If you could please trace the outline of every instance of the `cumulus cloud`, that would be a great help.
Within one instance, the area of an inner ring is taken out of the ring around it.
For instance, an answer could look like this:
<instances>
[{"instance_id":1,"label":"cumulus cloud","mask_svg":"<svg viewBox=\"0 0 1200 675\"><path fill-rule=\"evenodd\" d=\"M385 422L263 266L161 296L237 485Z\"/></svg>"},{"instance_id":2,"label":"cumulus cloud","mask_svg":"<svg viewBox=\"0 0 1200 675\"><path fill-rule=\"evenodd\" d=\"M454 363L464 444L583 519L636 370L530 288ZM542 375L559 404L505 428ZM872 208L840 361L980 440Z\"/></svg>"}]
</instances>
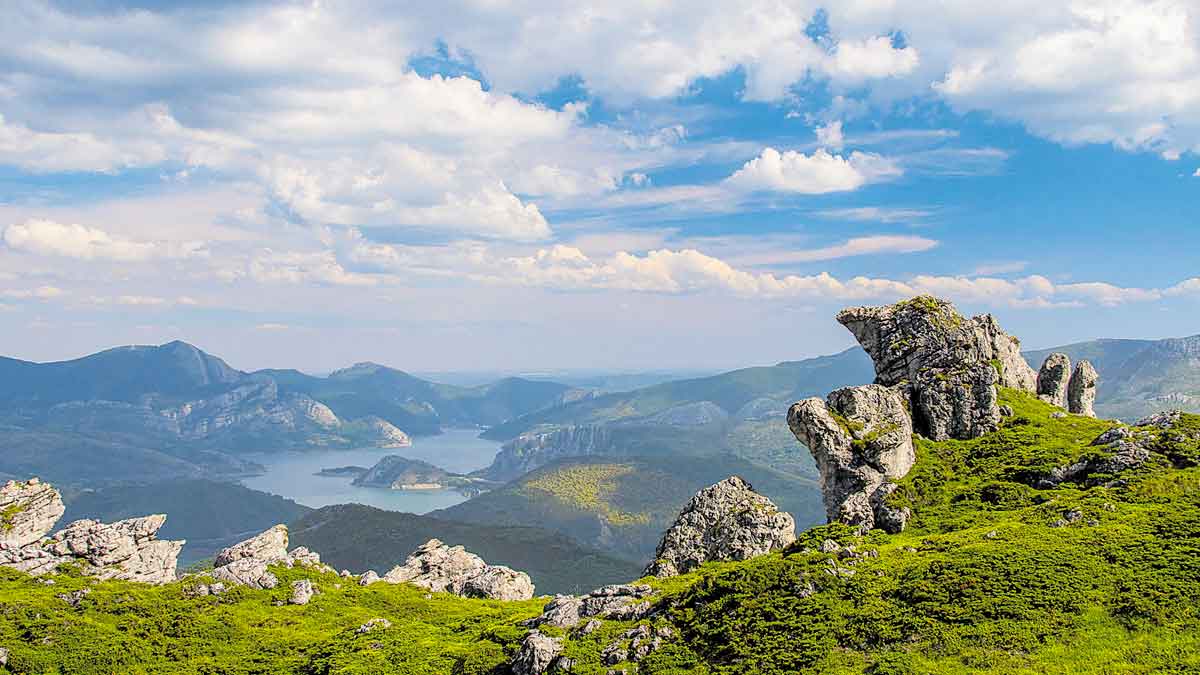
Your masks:
<instances>
[{"instance_id":1,"label":"cumulus cloud","mask_svg":"<svg viewBox=\"0 0 1200 675\"><path fill-rule=\"evenodd\" d=\"M818 144L822 147L834 150L840 150L844 144L844 137L842 127L842 122L838 120L815 128L815 133Z\"/></svg>"},{"instance_id":2,"label":"cumulus cloud","mask_svg":"<svg viewBox=\"0 0 1200 675\"><path fill-rule=\"evenodd\" d=\"M893 47L891 38L882 36L859 40L844 40L837 45L829 68L831 72L848 80L897 77L911 73L916 69L919 61L919 55L916 49L911 47L897 48Z\"/></svg>"},{"instance_id":3,"label":"cumulus cloud","mask_svg":"<svg viewBox=\"0 0 1200 675\"><path fill-rule=\"evenodd\" d=\"M202 242L159 242L137 241L113 235L103 230L78 224L65 224L43 219L29 219L22 223L10 225L3 232L3 241L11 249L40 255L66 257L82 260L102 260L124 262L144 261L163 258L179 259L205 256L207 252Z\"/></svg>"},{"instance_id":4,"label":"cumulus cloud","mask_svg":"<svg viewBox=\"0 0 1200 675\"><path fill-rule=\"evenodd\" d=\"M805 194L818 194L855 190L867 184L897 177L903 173L901 168L892 160L876 154L855 151L846 156L832 154L824 149L818 149L810 155L795 151L780 152L771 147L766 147L759 156L751 160L727 179L726 184L736 189L748 191L775 191Z\"/></svg>"}]
</instances>

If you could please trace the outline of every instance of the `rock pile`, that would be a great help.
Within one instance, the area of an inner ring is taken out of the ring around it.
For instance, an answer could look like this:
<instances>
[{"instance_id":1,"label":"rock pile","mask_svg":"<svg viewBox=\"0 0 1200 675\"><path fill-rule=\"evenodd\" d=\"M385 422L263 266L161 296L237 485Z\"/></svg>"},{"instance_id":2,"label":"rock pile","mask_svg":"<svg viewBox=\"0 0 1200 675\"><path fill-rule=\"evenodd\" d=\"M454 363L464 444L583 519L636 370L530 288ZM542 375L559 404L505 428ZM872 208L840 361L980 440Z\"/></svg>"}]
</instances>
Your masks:
<instances>
[{"instance_id":1,"label":"rock pile","mask_svg":"<svg viewBox=\"0 0 1200 675\"><path fill-rule=\"evenodd\" d=\"M900 389L911 406L915 431L935 440L975 438L998 428L1001 419L996 385L1035 392L1037 377L1021 355L1019 340L1001 330L991 314L965 319L949 302L928 296L921 296L889 306L848 308L839 313L837 320L849 329L875 363L876 384Z\"/></svg>"},{"instance_id":2,"label":"rock pile","mask_svg":"<svg viewBox=\"0 0 1200 675\"><path fill-rule=\"evenodd\" d=\"M48 484L42 482L36 477L25 482L9 481L0 488L0 545L22 547L36 542L49 532L65 511L65 506L58 491Z\"/></svg>"},{"instance_id":3,"label":"rock pile","mask_svg":"<svg viewBox=\"0 0 1200 675\"><path fill-rule=\"evenodd\" d=\"M333 574L333 569L321 563L319 555L301 546L288 552L289 534L286 525L279 524L254 537L222 550L214 560L213 577L223 582L259 589L270 589L278 586L278 579L269 569L270 565L281 564L290 568L298 565Z\"/></svg>"},{"instance_id":4,"label":"rock pile","mask_svg":"<svg viewBox=\"0 0 1200 675\"><path fill-rule=\"evenodd\" d=\"M528 575L505 566L492 566L477 556L468 552L461 546L450 547L436 539L431 539L409 556L404 564L395 567L382 577L382 581L393 583L410 583L432 591L442 591L466 597L477 597L504 600L526 600L533 597L534 587Z\"/></svg>"},{"instance_id":5,"label":"rock pile","mask_svg":"<svg viewBox=\"0 0 1200 675\"><path fill-rule=\"evenodd\" d=\"M795 523L791 515L779 510L771 500L753 491L752 486L742 478L734 476L701 490L692 498L666 533L657 548L655 559L646 569L644 574L665 577L686 573L709 561L722 560L744 560L781 549L795 540Z\"/></svg>"},{"instance_id":6,"label":"rock pile","mask_svg":"<svg viewBox=\"0 0 1200 675\"><path fill-rule=\"evenodd\" d=\"M877 384L840 389L831 393L826 402L814 397L794 404L788 414L789 426L797 438L809 448L820 471L822 494L828 519L869 529L877 527L893 532L902 530L909 516L907 510L894 509L886 504L886 499L895 489L894 482L908 473L916 460L912 439L912 424L901 397L895 390Z\"/></svg>"},{"instance_id":7,"label":"rock pile","mask_svg":"<svg viewBox=\"0 0 1200 675\"><path fill-rule=\"evenodd\" d=\"M642 619L651 613L653 606L649 599L654 593L649 585L631 585L623 584L605 586L582 596L558 595L543 607L543 614L525 623L533 627L544 625L549 625L561 628L569 628L578 625L582 620L596 617L624 621Z\"/></svg>"},{"instance_id":8,"label":"rock pile","mask_svg":"<svg viewBox=\"0 0 1200 675\"><path fill-rule=\"evenodd\" d=\"M64 512L63 503L57 489L34 478L23 483L9 481L0 491L5 538L0 539L0 564L37 576L56 571L63 564L77 565L82 574L102 579L115 579L159 584L175 580L178 554L185 542L156 540L156 534L165 522L166 515L154 515L106 524L91 520L79 520L52 534L47 534Z\"/></svg>"}]
</instances>

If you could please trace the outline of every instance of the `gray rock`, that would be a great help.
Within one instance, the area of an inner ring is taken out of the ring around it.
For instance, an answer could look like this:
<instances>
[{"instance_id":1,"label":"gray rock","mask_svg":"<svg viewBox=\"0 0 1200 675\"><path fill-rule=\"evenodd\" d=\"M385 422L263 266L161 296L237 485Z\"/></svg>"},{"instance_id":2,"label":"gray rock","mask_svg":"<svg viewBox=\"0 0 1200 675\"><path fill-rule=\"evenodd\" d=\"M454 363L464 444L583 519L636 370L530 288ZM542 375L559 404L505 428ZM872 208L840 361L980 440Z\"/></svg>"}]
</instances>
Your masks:
<instances>
[{"instance_id":1,"label":"gray rock","mask_svg":"<svg viewBox=\"0 0 1200 675\"><path fill-rule=\"evenodd\" d=\"M1168 429L1172 427L1180 421L1184 413L1180 410L1165 411L1157 412L1142 418L1135 423L1134 426L1141 427L1156 427L1162 429Z\"/></svg>"},{"instance_id":2,"label":"gray rock","mask_svg":"<svg viewBox=\"0 0 1200 675\"><path fill-rule=\"evenodd\" d=\"M288 603L294 605L307 605L317 592L311 580L303 579L292 582L291 587L291 593Z\"/></svg>"},{"instance_id":3,"label":"gray rock","mask_svg":"<svg viewBox=\"0 0 1200 675\"><path fill-rule=\"evenodd\" d=\"M272 589L279 585L278 578L269 571L269 562L252 558L242 558L216 568L211 573L213 577L225 582L261 590Z\"/></svg>"},{"instance_id":4,"label":"gray rock","mask_svg":"<svg viewBox=\"0 0 1200 675\"><path fill-rule=\"evenodd\" d=\"M32 478L25 482L9 481L0 488L0 546L21 547L37 542L49 533L66 509L58 491L48 484L42 482L37 478Z\"/></svg>"},{"instance_id":5,"label":"gray rock","mask_svg":"<svg viewBox=\"0 0 1200 675\"><path fill-rule=\"evenodd\" d=\"M372 584L380 582L383 579L373 570L368 570L359 577L358 584L361 586L368 586Z\"/></svg>"},{"instance_id":6,"label":"gray rock","mask_svg":"<svg viewBox=\"0 0 1200 675\"><path fill-rule=\"evenodd\" d=\"M373 618L364 623L355 630L355 634L365 634L379 630L385 630L391 627L391 622L384 618Z\"/></svg>"},{"instance_id":7,"label":"gray rock","mask_svg":"<svg viewBox=\"0 0 1200 675\"><path fill-rule=\"evenodd\" d=\"M1040 399L1050 404L1063 408L1067 408L1067 398L1068 386L1071 375L1071 363L1069 357L1065 354L1056 352L1047 356L1038 372L1037 379L1037 394Z\"/></svg>"},{"instance_id":8,"label":"gray rock","mask_svg":"<svg viewBox=\"0 0 1200 675\"><path fill-rule=\"evenodd\" d=\"M1117 426L1103 433L1090 444L1101 449L1103 454L1091 454L1069 465L1055 468L1043 475L1036 475L1032 481L1033 486L1042 489L1053 488L1064 482L1072 482L1091 486L1105 483L1112 480L1111 476L1143 465L1151 456L1155 435L1148 429Z\"/></svg>"},{"instance_id":9,"label":"gray rock","mask_svg":"<svg viewBox=\"0 0 1200 675\"><path fill-rule=\"evenodd\" d=\"M907 510L895 510L886 504L886 498L895 488L893 481L905 476L916 461L912 439L912 423L905 410L903 400L896 391L877 384L840 389L831 393L827 402L814 397L794 404L788 414L789 425L798 440L809 448L820 471L823 500L829 521L871 528L879 527L895 533L902 530L908 518Z\"/></svg>"},{"instance_id":10,"label":"gray rock","mask_svg":"<svg viewBox=\"0 0 1200 675\"><path fill-rule=\"evenodd\" d=\"M0 647L0 666L7 666L9 661L10 651L6 648Z\"/></svg>"},{"instance_id":11,"label":"gray rock","mask_svg":"<svg viewBox=\"0 0 1200 675\"><path fill-rule=\"evenodd\" d=\"M1001 330L991 314L966 319L948 302L928 296L921 296L911 300L884 307L860 307L843 310L837 317L854 335L874 361L877 385L902 388L911 400L915 430L932 439L973 438L999 428L1000 416L995 385L1036 392L1036 375L1021 356L1019 341Z\"/></svg>"},{"instance_id":12,"label":"gray rock","mask_svg":"<svg viewBox=\"0 0 1200 675\"><path fill-rule=\"evenodd\" d=\"M287 550L289 539L289 534L286 525L279 524L254 537L222 550L216 557L214 561L214 567L222 567L240 559L252 559L269 563L286 560L288 556Z\"/></svg>"},{"instance_id":13,"label":"gray rock","mask_svg":"<svg viewBox=\"0 0 1200 675\"><path fill-rule=\"evenodd\" d=\"M795 522L791 515L780 511L771 500L753 491L751 485L742 478L734 476L701 490L692 498L666 533L657 548L655 559L646 569L644 574L665 577L686 573L709 561L730 560L745 560L781 549L795 540Z\"/></svg>"},{"instance_id":14,"label":"gray rock","mask_svg":"<svg viewBox=\"0 0 1200 675\"><path fill-rule=\"evenodd\" d=\"M490 566L477 556L468 552L461 546L450 547L436 539L432 539L410 555L404 564L394 567L382 579L389 583L410 583L432 591L441 591L468 597L483 597L502 600L525 600L533 597L534 587L528 575L503 566Z\"/></svg>"},{"instance_id":15,"label":"gray rock","mask_svg":"<svg viewBox=\"0 0 1200 675\"><path fill-rule=\"evenodd\" d=\"M1091 417L1096 417L1094 406L1099 375L1090 362L1082 359L1076 366L1071 376L1068 387L1068 411L1075 414Z\"/></svg>"},{"instance_id":16,"label":"gray rock","mask_svg":"<svg viewBox=\"0 0 1200 675\"><path fill-rule=\"evenodd\" d=\"M558 659L563 647L563 638L553 638L546 636L535 630L528 633L522 641L519 648L510 665L512 675L542 675L551 671L553 665Z\"/></svg>"},{"instance_id":17,"label":"gray rock","mask_svg":"<svg viewBox=\"0 0 1200 675\"><path fill-rule=\"evenodd\" d=\"M0 549L0 565L9 566L36 576L53 572L62 564L77 564L84 575L102 579L114 579L159 584L175 581L177 558L184 541L161 541L154 537L165 521L166 515L154 515L106 524L90 520L75 521L45 540L19 548Z\"/></svg>"},{"instance_id":18,"label":"gray rock","mask_svg":"<svg viewBox=\"0 0 1200 675\"><path fill-rule=\"evenodd\" d=\"M577 625L582 619L596 617L617 620L638 620L646 617L652 611L652 605L647 598L654 594L650 586L643 584L637 585L610 585L595 590L583 596L557 596L544 606L542 615L525 623L530 626L538 626L546 624L562 628L568 628Z\"/></svg>"}]
</instances>

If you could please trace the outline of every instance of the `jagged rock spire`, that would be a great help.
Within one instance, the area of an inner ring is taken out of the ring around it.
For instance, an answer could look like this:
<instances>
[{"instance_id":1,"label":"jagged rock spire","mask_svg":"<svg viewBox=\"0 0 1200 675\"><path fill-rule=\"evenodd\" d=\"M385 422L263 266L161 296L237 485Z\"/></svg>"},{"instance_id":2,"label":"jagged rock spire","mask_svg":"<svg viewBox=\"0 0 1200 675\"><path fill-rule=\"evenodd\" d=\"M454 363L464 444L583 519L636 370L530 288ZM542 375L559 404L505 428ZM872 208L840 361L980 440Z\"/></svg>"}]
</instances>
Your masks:
<instances>
[{"instance_id":1,"label":"jagged rock spire","mask_svg":"<svg viewBox=\"0 0 1200 675\"><path fill-rule=\"evenodd\" d=\"M1071 365L1070 358L1065 354L1056 352L1047 356L1038 372L1037 381L1037 393L1040 399L1050 404L1063 408L1067 407L1068 384L1071 373Z\"/></svg>"},{"instance_id":2,"label":"jagged rock spire","mask_svg":"<svg viewBox=\"0 0 1200 675\"><path fill-rule=\"evenodd\" d=\"M1094 405L1099 377L1098 373L1089 361L1081 360L1077 364L1071 376L1068 386L1068 411L1075 414L1091 417L1095 417Z\"/></svg>"}]
</instances>

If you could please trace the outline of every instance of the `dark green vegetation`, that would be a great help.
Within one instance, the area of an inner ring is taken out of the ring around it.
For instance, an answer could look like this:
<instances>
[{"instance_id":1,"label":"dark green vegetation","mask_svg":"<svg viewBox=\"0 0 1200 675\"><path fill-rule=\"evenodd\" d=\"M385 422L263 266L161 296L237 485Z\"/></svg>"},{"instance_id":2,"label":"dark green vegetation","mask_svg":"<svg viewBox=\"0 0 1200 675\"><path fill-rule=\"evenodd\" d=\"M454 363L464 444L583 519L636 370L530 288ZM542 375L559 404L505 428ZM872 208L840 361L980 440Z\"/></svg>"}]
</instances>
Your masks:
<instances>
[{"instance_id":1,"label":"dark green vegetation","mask_svg":"<svg viewBox=\"0 0 1200 675\"><path fill-rule=\"evenodd\" d=\"M1167 409L1179 409L1200 412L1200 335L1185 338L1158 340L1096 340L1026 354L1027 359L1036 369L1051 351L1066 353L1072 360L1089 359L1100 373L1096 407L1099 415L1133 421L1151 412Z\"/></svg>"},{"instance_id":2,"label":"dark green vegetation","mask_svg":"<svg viewBox=\"0 0 1200 675\"><path fill-rule=\"evenodd\" d=\"M812 480L762 467L731 455L691 456L668 456L652 457L603 457L564 459L537 470L509 484L433 514L459 521L505 525L538 523L540 527L555 530L587 545L644 564L652 558L658 541L686 502L699 490L732 475L740 475L779 506L794 515L801 529L824 519L819 488ZM805 452L793 441L794 452Z\"/></svg>"},{"instance_id":3,"label":"dark green vegetation","mask_svg":"<svg viewBox=\"0 0 1200 675\"><path fill-rule=\"evenodd\" d=\"M174 342L158 346L120 347L70 361L42 364L0 357L0 467L0 478L38 475L63 487L96 487L176 478L237 477L260 468L238 456L247 451L399 445L404 434L437 434L444 426L487 426L558 403L575 391L564 385L511 378L485 386L459 387L435 384L383 366L362 364L319 378L292 371L242 372L187 343Z\"/></svg>"},{"instance_id":4,"label":"dark green vegetation","mask_svg":"<svg viewBox=\"0 0 1200 675\"><path fill-rule=\"evenodd\" d=\"M639 675L827 673L877 675L999 673L1193 673L1200 669L1200 418L1187 415L1173 429L1153 434L1154 453L1147 464L1118 476L1089 476L1087 482L1040 490L1030 486L1045 472L1100 452L1090 441L1115 423L1081 418L1052 419L1054 409L1024 394L1005 391L1001 398L1016 411L998 432L970 441L918 442L918 462L894 498L915 510L909 529L897 536L875 531L864 537L838 524L810 529L790 550L745 562L711 564L683 577L649 582L657 588L658 614L641 622L607 620L588 635L546 627L545 632L563 637L576 675L603 675L611 666L602 663L602 650L639 622L671 627L673 636L639 664L615 664ZM235 590L223 597L188 598L193 580L156 588L62 577L49 587L16 573L0 571L0 645L10 650L10 671L31 673L406 673L499 675L525 630L517 622L537 614L541 602L501 603L424 594L410 587L377 584L364 589L332 576L280 569L282 587L273 591ZM307 607L272 606L288 596L287 583L311 575L322 592ZM392 629L360 635L353 630L374 616L391 620ZM94 590L74 607L55 596L91 585ZM851 556L820 552L825 539L856 547ZM638 513L636 504L610 503L619 519ZM601 491L579 487L580 501L605 500ZM620 478L620 471L605 469L597 484Z\"/></svg>"},{"instance_id":5,"label":"dark green vegetation","mask_svg":"<svg viewBox=\"0 0 1200 675\"><path fill-rule=\"evenodd\" d=\"M359 505L337 505L313 511L291 524L291 542L319 552L323 560L337 569L348 569L359 572L372 568L382 575L432 537L453 545L461 545L493 564L501 564L529 573L539 593L580 593L602 584L623 582L640 575L641 566L581 546L566 536L535 527L472 525L432 517L387 511Z\"/></svg>"},{"instance_id":6,"label":"dark green vegetation","mask_svg":"<svg viewBox=\"0 0 1200 675\"><path fill-rule=\"evenodd\" d=\"M109 522L156 513L165 513L168 519L157 535L162 539L186 539L187 543L180 556L181 563L185 565L211 556L221 549L250 537L276 524L291 522L309 513L311 509L284 498L253 490L232 483L198 480L176 480L141 486L114 487L81 493L68 499L67 510L59 524L85 518Z\"/></svg>"}]
</instances>

